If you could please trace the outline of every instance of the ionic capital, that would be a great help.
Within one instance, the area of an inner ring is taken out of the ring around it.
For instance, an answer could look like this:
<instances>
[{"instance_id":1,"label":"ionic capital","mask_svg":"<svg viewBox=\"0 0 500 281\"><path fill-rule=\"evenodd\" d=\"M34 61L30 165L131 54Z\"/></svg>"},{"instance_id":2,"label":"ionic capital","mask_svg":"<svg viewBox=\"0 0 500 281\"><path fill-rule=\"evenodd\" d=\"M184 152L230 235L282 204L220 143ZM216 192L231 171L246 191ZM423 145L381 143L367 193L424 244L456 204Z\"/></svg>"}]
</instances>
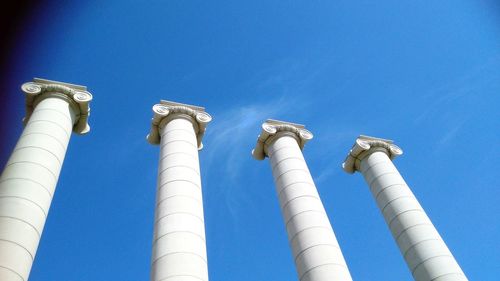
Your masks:
<instances>
[{"instance_id":1,"label":"ionic capital","mask_svg":"<svg viewBox=\"0 0 500 281\"><path fill-rule=\"evenodd\" d=\"M294 138L297 142L301 150L307 142L313 138L313 135L310 131L306 130L304 125L269 119L262 124L262 131L258 137L256 147L252 150L252 154L255 159L259 160L263 160L267 155L267 147L279 138L285 136L290 136Z\"/></svg>"},{"instance_id":2,"label":"ionic capital","mask_svg":"<svg viewBox=\"0 0 500 281\"><path fill-rule=\"evenodd\" d=\"M206 126L213 118L207 113L203 107L195 106L162 100L159 104L155 104L152 109L154 115L152 119L150 132L147 136L148 142L152 144L159 144L161 136L160 131L167 123L174 119L181 118L185 119L191 122L195 131L197 138L198 149L200 150L203 148L202 139L206 130Z\"/></svg>"},{"instance_id":3,"label":"ionic capital","mask_svg":"<svg viewBox=\"0 0 500 281\"><path fill-rule=\"evenodd\" d=\"M360 169L360 164L363 159L374 152L379 151L386 153L388 157L392 160L398 156L403 154L403 150L396 145L390 140L360 135L356 140L347 157L342 165L343 169L348 173L353 173Z\"/></svg>"},{"instance_id":4,"label":"ionic capital","mask_svg":"<svg viewBox=\"0 0 500 281\"><path fill-rule=\"evenodd\" d=\"M49 80L37 78L34 78L32 82L24 83L21 87L26 99L26 115L23 119L23 123L26 124L38 103L47 98L59 98L68 102L75 112L77 119L73 127L73 132L80 134L84 134L90 132L90 127L88 123L88 118L90 114L90 109L89 104L92 99L92 95L88 92L86 87L84 86Z\"/></svg>"}]
</instances>

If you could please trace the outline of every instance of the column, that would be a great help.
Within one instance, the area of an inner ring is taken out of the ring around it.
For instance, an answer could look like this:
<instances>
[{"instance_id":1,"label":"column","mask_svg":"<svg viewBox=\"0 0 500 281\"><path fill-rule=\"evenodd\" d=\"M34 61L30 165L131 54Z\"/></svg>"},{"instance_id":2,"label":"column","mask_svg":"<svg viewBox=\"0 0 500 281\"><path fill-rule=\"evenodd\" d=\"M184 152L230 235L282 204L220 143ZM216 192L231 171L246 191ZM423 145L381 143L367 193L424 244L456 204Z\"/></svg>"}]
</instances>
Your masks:
<instances>
[{"instance_id":1,"label":"column","mask_svg":"<svg viewBox=\"0 0 500 281\"><path fill-rule=\"evenodd\" d=\"M26 116L24 120L25 127L6 165L0 178L0 281L26 281L29 275L53 196L72 131L78 134L86 134L90 129L87 120L89 113L89 105L92 95L86 91L86 87L64 83L35 78L33 82L23 84L22 89L26 98Z\"/></svg>"},{"instance_id":2,"label":"column","mask_svg":"<svg viewBox=\"0 0 500 281\"><path fill-rule=\"evenodd\" d=\"M198 153L202 148L201 141L207 125L212 119L205 111L203 107L199 107L166 101L160 103L153 106L152 128L147 138L150 144L160 144L160 151L155 214L151 277L151 281L208 281L208 274L202 194Z\"/></svg>"},{"instance_id":3,"label":"column","mask_svg":"<svg viewBox=\"0 0 500 281\"><path fill-rule=\"evenodd\" d=\"M410 189L392 162L394 158L402 154L402 150L391 141L372 137L359 136L343 164L344 170L349 173L360 171L364 177L404 258L413 276L416 281L466 281L467 279L457 262Z\"/></svg>"},{"instance_id":4,"label":"column","mask_svg":"<svg viewBox=\"0 0 500 281\"><path fill-rule=\"evenodd\" d=\"M252 152L255 159L262 160L267 156L270 160L277 194L297 271L300 281L348 281L352 280L340 248L320 198L301 151L305 143L313 137L311 133L305 129L303 125L273 120L267 120L262 126L262 131L258 138L256 147Z\"/></svg>"}]
</instances>

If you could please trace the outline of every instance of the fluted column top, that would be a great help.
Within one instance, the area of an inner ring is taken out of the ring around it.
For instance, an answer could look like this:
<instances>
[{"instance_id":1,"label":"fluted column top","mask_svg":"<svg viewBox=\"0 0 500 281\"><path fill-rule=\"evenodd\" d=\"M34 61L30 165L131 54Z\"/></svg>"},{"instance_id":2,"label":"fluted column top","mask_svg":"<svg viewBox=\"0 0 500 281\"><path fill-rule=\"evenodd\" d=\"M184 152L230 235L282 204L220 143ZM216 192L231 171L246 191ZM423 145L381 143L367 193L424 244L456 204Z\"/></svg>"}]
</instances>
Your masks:
<instances>
[{"instance_id":1,"label":"fluted column top","mask_svg":"<svg viewBox=\"0 0 500 281\"><path fill-rule=\"evenodd\" d=\"M159 104L155 104L152 109L154 115L152 119L150 132L147 136L148 142L152 144L160 144L160 129L173 119L182 118L191 122L195 131L199 150L203 149L202 139L206 130L206 126L213 118L206 112L204 107L197 106L162 100L161 100Z\"/></svg>"},{"instance_id":2,"label":"fluted column top","mask_svg":"<svg viewBox=\"0 0 500 281\"><path fill-rule=\"evenodd\" d=\"M392 160L398 156L404 154L401 148L394 144L392 140L377 138L368 136L360 135L356 140L347 157L342 165L343 169L348 173L353 173L359 169L361 160L370 154L376 151L381 151L387 154L390 159Z\"/></svg>"},{"instance_id":3,"label":"fluted column top","mask_svg":"<svg viewBox=\"0 0 500 281\"><path fill-rule=\"evenodd\" d=\"M80 134L84 134L90 132L90 127L88 123L88 117L90 114L90 109L89 104L92 99L92 95L87 90L85 86L78 85L55 81L38 78L34 78L32 82L24 83L21 87L26 99L26 115L23 119L23 123L26 124L38 103L44 99L51 97L59 98L68 102L73 108L77 117L77 120L73 127L73 132Z\"/></svg>"},{"instance_id":4,"label":"fluted column top","mask_svg":"<svg viewBox=\"0 0 500 281\"><path fill-rule=\"evenodd\" d=\"M267 155L267 146L271 144L280 137L285 136L290 136L294 138L297 142L301 150L307 142L313 138L313 135L310 131L306 130L304 125L281 121L277 120L269 119L262 124L262 131L258 137L256 147L252 150L252 154L255 159L259 160L263 160Z\"/></svg>"}]
</instances>

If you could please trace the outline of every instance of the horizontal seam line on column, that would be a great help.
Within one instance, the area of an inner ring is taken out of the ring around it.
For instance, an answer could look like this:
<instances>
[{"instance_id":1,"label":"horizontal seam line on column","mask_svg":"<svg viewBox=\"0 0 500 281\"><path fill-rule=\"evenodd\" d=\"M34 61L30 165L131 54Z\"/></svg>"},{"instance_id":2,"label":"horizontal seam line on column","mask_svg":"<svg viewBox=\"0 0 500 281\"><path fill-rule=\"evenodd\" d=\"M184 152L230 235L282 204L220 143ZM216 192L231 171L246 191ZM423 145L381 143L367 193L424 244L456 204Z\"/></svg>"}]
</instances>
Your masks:
<instances>
[{"instance_id":1,"label":"horizontal seam line on column","mask_svg":"<svg viewBox=\"0 0 500 281\"><path fill-rule=\"evenodd\" d=\"M189 153L180 151L181 152L176 152L168 153L161 158L160 157L160 162L164 160L166 158L172 155L179 154L189 155L190 157L195 158L196 161L197 159L197 157Z\"/></svg>"},{"instance_id":2,"label":"horizontal seam line on column","mask_svg":"<svg viewBox=\"0 0 500 281\"><path fill-rule=\"evenodd\" d=\"M57 126L63 130L65 134L68 138L69 140L70 136L70 133L67 132L66 129L59 124L55 122L48 120L36 120L32 121L29 121L26 127L27 127L31 124L39 122L46 122L55 124Z\"/></svg>"},{"instance_id":3,"label":"horizontal seam line on column","mask_svg":"<svg viewBox=\"0 0 500 281\"><path fill-rule=\"evenodd\" d=\"M198 149L198 147L194 144L189 141L180 139L181 140L174 140L168 141L162 144L160 148L161 149L162 149L169 144L175 142L183 142L187 143L191 145L195 148Z\"/></svg>"},{"instance_id":4,"label":"horizontal seam line on column","mask_svg":"<svg viewBox=\"0 0 500 281\"><path fill-rule=\"evenodd\" d=\"M0 265L0 268L3 268L11 272L12 272L21 278L21 280L25 281L26 280L22 277L23 276L14 270L10 268L6 267L2 265Z\"/></svg>"},{"instance_id":5,"label":"horizontal seam line on column","mask_svg":"<svg viewBox=\"0 0 500 281\"><path fill-rule=\"evenodd\" d=\"M31 252L25 247L17 242L11 240L5 239L0 238L0 241L2 241L10 243L18 246L19 247L20 247L26 251L29 255L31 259L32 262L34 259L34 258Z\"/></svg>"},{"instance_id":6,"label":"horizontal seam line on column","mask_svg":"<svg viewBox=\"0 0 500 281\"><path fill-rule=\"evenodd\" d=\"M21 147L14 149L12 153L13 153L20 150L28 148L36 148L42 150L43 150L49 153L56 158L56 159L60 166L61 164L62 166L62 161L51 151L42 147L36 146L25 146Z\"/></svg>"},{"instance_id":7,"label":"horizontal seam line on column","mask_svg":"<svg viewBox=\"0 0 500 281\"><path fill-rule=\"evenodd\" d=\"M205 279L192 275L188 274L176 274L178 275L173 275L157 280L159 281L163 281L171 278L178 277L186 276L195 278L199 280L205 281Z\"/></svg>"},{"instance_id":8,"label":"horizontal seam line on column","mask_svg":"<svg viewBox=\"0 0 500 281\"><path fill-rule=\"evenodd\" d=\"M408 230L415 227L427 225L432 226L434 226L430 223L418 223L420 224L416 224L408 227L402 230L400 234L399 233L397 237L396 238L396 243L402 235L404 233Z\"/></svg>"},{"instance_id":9,"label":"horizontal seam line on column","mask_svg":"<svg viewBox=\"0 0 500 281\"><path fill-rule=\"evenodd\" d=\"M172 129L165 131L162 132L161 137L163 137L167 135L171 132L176 131L183 131L187 132L191 134L195 137L196 137L195 132L194 134L194 130L183 129L175 128L177 129Z\"/></svg>"},{"instance_id":10,"label":"horizontal seam line on column","mask_svg":"<svg viewBox=\"0 0 500 281\"><path fill-rule=\"evenodd\" d=\"M394 222L396 218L403 214L414 211L417 211L425 214L425 212L421 209L410 209L399 213L392 218L388 223L388 224L390 228L393 226L391 226L393 222Z\"/></svg>"},{"instance_id":11,"label":"horizontal seam line on column","mask_svg":"<svg viewBox=\"0 0 500 281\"><path fill-rule=\"evenodd\" d=\"M277 149L272 151L272 154L270 154L268 153L270 158L277 152L284 149L288 148L292 148L292 149L295 147L291 146L284 146Z\"/></svg>"},{"instance_id":12,"label":"horizontal seam line on column","mask_svg":"<svg viewBox=\"0 0 500 281\"><path fill-rule=\"evenodd\" d=\"M287 160L302 160L302 162L304 162L302 158L298 157L288 157L280 160L272 166L272 170L274 173L275 168L282 163Z\"/></svg>"},{"instance_id":13,"label":"horizontal seam line on column","mask_svg":"<svg viewBox=\"0 0 500 281\"><path fill-rule=\"evenodd\" d=\"M280 198L282 193L285 192L283 191L293 185L298 184L306 184L311 186L312 187L316 188L315 185L308 181L301 181L297 182L294 182L287 185L283 187L282 187L278 194L278 198Z\"/></svg>"},{"instance_id":14,"label":"horizontal seam line on column","mask_svg":"<svg viewBox=\"0 0 500 281\"><path fill-rule=\"evenodd\" d=\"M189 186L194 186L194 188L198 189L200 188L196 185L193 184ZM166 185L166 183L162 184L165 185ZM163 186L162 189L164 189ZM200 200L199 200L200 202L202 201ZM167 190L169 189L168 187Z\"/></svg>"},{"instance_id":15,"label":"horizontal seam line on column","mask_svg":"<svg viewBox=\"0 0 500 281\"><path fill-rule=\"evenodd\" d=\"M179 194L177 195L173 195L166 197L161 200L157 202L156 206L158 207L161 203L171 198L176 197L183 197L191 199L199 203L203 203L200 200L191 196Z\"/></svg>"},{"instance_id":16,"label":"horizontal seam line on column","mask_svg":"<svg viewBox=\"0 0 500 281\"><path fill-rule=\"evenodd\" d=\"M190 183L195 186L199 189L201 189L201 187L197 184L196 183L189 180L181 179L177 179L173 180L167 181L161 184L158 189L160 190L161 189L166 185L173 182L181 181Z\"/></svg>"},{"instance_id":17,"label":"horizontal seam line on column","mask_svg":"<svg viewBox=\"0 0 500 281\"><path fill-rule=\"evenodd\" d=\"M188 212L173 212L175 213L170 213L159 218L155 221L155 225L156 224L161 220L169 216L180 214L189 215L196 218L202 222L203 223L204 223L204 219L200 217L195 214Z\"/></svg>"},{"instance_id":18,"label":"horizontal seam line on column","mask_svg":"<svg viewBox=\"0 0 500 281\"><path fill-rule=\"evenodd\" d=\"M56 182L57 182L57 178L53 171L52 171L47 167L39 163L30 161L18 161L10 163L9 164L5 166L7 167L16 164L23 163L27 163L36 165L42 167L48 171L53 177Z\"/></svg>"},{"instance_id":19,"label":"horizontal seam line on column","mask_svg":"<svg viewBox=\"0 0 500 281\"><path fill-rule=\"evenodd\" d=\"M334 244L330 244L322 243L323 244L318 244L311 246L308 247L300 251L295 257L294 261L297 262L298 258L307 251L313 248L320 246L329 246L338 249L339 251L341 250L340 247Z\"/></svg>"},{"instance_id":20,"label":"horizontal seam line on column","mask_svg":"<svg viewBox=\"0 0 500 281\"><path fill-rule=\"evenodd\" d=\"M378 198L382 192L391 187L401 185L401 186L405 186L404 184L398 183L396 184L391 184L382 188L383 189L379 190L379 192L374 196L376 201L378 200ZM371 187L370 188L371 190Z\"/></svg>"},{"instance_id":21,"label":"horizontal seam line on column","mask_svg":"<svg viewBox=\"0 0 500 281\"><path fill-rule=\"evenodd\" d=\"M289 204L290 203L295 200L297 199L309 197L307 198L313 198L319 200L321 202L320 198L316 197L318 196L310 195L300 195L302 196L298 196L291 199L286 202L282 207L282 209L285 209Z\"/></svg>"},{"instance_id":22,"label":"horizontal seam line on column","mask_svg":"<svg viewBox=\"0 0 500 281\"><path fill-rule=\"evenodd\" d=\"M156 238L153 242L153 247L157 242L157 241L166 236L171 235L169 234L182 233L188 233L198 237L199 238L204 242L206 242L206 239L202 236L197 233L190 231L179 230L177 231L172 231L164 234Z\"/></svg>"},{"instance_id":23,"label":"horizontal seam line on column","mask_svg":"<svg viewBox=\"0 0 500 281\"><path fill-rule=\"evenodd\" d=\"M403 255L403 256L406 261L407 255L411 249L412 249L421 244L425 242L432 241L441 241L441 239L437 238L430 238L432 239L428 239L422 240L412 245L407 249Z\"/></svg>"},{"instance_id":24,"label":"horizontal seam line on column","mask_svg":"<svg viewBox=\"0 0 500 281\"><path fill-rule=\"evenodd\" d=\"M324 209L323 211L315 210L306 210L295 214L289 218L285 224L285 228L288 228L288 224L297 216L301 214L302 214L310 212L318 213L327 215L324 213Z\"/></svg>"},{"instance_id":25,"label":"horizontal seam line on column","mask_svg":"<svg viewBox=\"0 0 500 281\"><path fill-rule=\"evenodd\" d=\"M295 233L293 237L290 240L290 244L293 244L293 242L298 235L303 232L307 230L308 230L316 228L320 228L330 230L330 227L324 226L310 226L312 227L308 227L301 230Z\"/></svg>"},{"instance_id":26,"label":"horizontal seam line on column","mask_svg":"<svg viewBox=\"0 0 500 281\"><path fill-rule=\"evenodd\" d=\"M385 210L387 206L388 206L395 201L400 199L407 198L414 198L416 197L405 195L403 196L402 196L392 199L386 203L384 207L382 208L381 209L381 210L383 214Z\"/></svg>"},{"instance_id":27,"label":"horizontal seam line on column","mask_svg":"<svg viewBox=\"0 0 500 281\"><path fill-rule=\"evenodd\" d=\"M44 135L50 137L60 144L64 151L66 151L67 147L56 137L52 135L46 133L38 132L34 132L30 133L22 134L20 138L18 139L22 139L24 137L31 135Z\"/></svg>"},{"instance_id":28,"label":"horizontal seam line on column","mask_svg":"<svg viewBox=\"0 0 500 281\"><path fill-rule=\"evenodd\" d=\"M192 255L198 257L203 261L206 263L207 263L207 260L203 257L200 255L196 253L192 252L182 251L184 252L172 252L161 256L156 259L152 262L153 265L159 260L163 258L171 255L180 254L185 254Z\"/></svg>"},{"instance_id":29,"label":"horizontal seam line on column","mask_svg":"<svg viewBox=\"0 0 500 281\"><path fill-rule=\"evenodd\" d=\"M302 274L302 276L300 276L299 280L303 280L301 279L305 277L304 276L308 274L312 271L320 267L322 267L328 265L334 265L339 266L345 268L348 272L347 266L345 264L335 263L326 263L324 264L318 265L311 268Z\"/></svg>"},{"instance_id":30,"label":"horizontal seam line on column","mask_svg":"<svg viewBox=\"0 0 500 281\"><path fill-rule=\"evenodd\" d=\"M165 168L160 171L159 175L160 177L163 173L164 172L169 169L174 168L185 168L189 169L193 171L199 176L200 176L200 175L199 171L195 168L191 167L193 166L185 165L173 165L175 166L170 166Z\"/></svg>"},{"instance_id":31,"label":"horizontal seam line on column","mask_svg":"<svg viewBox=\"0 0 500 281\"><path fill-rule=\"evenodd\" d=\"M7 218L15 220L20 221L30 226L34 229L40 239L41 235L40 233L37 229L37 228L30 223L22 219L10 216L0 215L0 218Z\"/></svg>"},{"instance_id":32,"label":"horizontal seam line on column","mask_svg":"<svg viewBox=\"0 0 500 281\"><path fill-rule=\"evenodd\" d=\"M376 166L382 163L386 163L386 161L381 161L374 163L369 166L368 169L367 169L364 171L359 171L363 174L364 174L369 171L369 170L375 166Z\"/></svg>"},{"instance_id":33,"label":"horizontal seam line on column","mask_svg":"<svg viewBox=\"0 0 500 281\"><path fill-rule=\"evenodd\" d=\"M284 172L278 176L277 176L275 181L278 182L281 177L282 176L287 173L289 172L298 171L302 171L307 173L305 174L309 174L309 171L308 170L300 169L291 169L289 170L288 170Z\"/></svg>"},{"instance_id":34,"label":"horizontal seam line on column","mask_svg":"<svg viewBox=\"0 0 500 281\"><path fill-rule=\"evenodd\" d=\"M51 111L59 113L59 114L64 116L70 123L74 123L73 122L70 117L66 114L57 110L50 108L43 108L39 109L35 109L32 113L32 115L36 113L36 112L45 111Z\"/></svg>"},{"instance_id":35,"label":"horizontal seam line on column","mask_svg":"<svg viewBox=\"0 0 500 281\"><path fill-rule=\"evenodd\" d=\"M434 256L426 259L422 261L418 264L412 269L412 276L418 268L419 267L423 264L433 259L441 257L448 257L453 259L453 256L451 255L436 255L438 256Z\"/></svg>"},{"instance_id":36,"label":"horizontal seam line on column","mask_svg":"<svg viewBox=\"0 0 500 281\"><path fill-rule=\"evenodd\" d=\"M398 172L386 172L384 173L383 173L379 175L378 175L372 179L368 185L370 186L370 190L372 188L372 184L378 179L383 176L391 174L398 174Z\"/></svg>"},{"instance_id":37,"label":"horizontal seam line on column","mask_svg":"<svg viewBox=\"0 0 500 281\"><path fill-rule=\"evenodd\" d=\"M44 185L31 179L27 178L13 177L15 178L9 178L1 180L0 183L11 180L24 180L32 182L39 185L40 186L48 193L50 198L52 198L53 195L52 194Z\"/></svg>"},{"instance_id":38,"label":"horizontal seam line on column","mask_svg":"<svg viewBox=\"0 0 500 281\"><path fill-rule=\"evenodd\" d=\"M461 272L453 272L451 273L447 273L436 277L430 280L431 281L433 281L444 276L451 275L457 275L465 277L465 276L466 275Z\"/></svg>"},{"instance_id":39,"label":"horizontal seam line on column","mask_svg":"<svg viewBox=\"0 0 500 281\"><path fill-rule=\"evenodd\" d=\"M0 195L0 199L3 198L15 198L27 201L38 207L42 212L43 213L45 218L47 218L47 214L43 207L39 205L39 204L34 201L24 197L18 196L10 196L12 195L6 196Z\"/></svg>"}]
</instances>

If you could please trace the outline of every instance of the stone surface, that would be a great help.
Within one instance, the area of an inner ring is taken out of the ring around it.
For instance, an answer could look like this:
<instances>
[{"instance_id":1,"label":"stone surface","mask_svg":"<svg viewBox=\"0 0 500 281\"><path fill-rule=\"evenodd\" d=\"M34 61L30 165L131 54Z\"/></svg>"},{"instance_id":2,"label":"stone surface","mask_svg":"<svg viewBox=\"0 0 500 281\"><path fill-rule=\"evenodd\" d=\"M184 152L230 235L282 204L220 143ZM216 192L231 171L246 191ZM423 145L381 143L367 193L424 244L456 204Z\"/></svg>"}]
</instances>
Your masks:
<instances>
[{"instance_id":1,"label":"stone surface","mask_svg":"<svg viewBox=\"0 0 500 281\"><path fill-rule=\"evenodd\" d=\"M0 280L5 281L27 280L38 246L66 152L72 131L78 133L86 133L90 129L87 123L88 111L88 103L92 97L85 87L41 79L36 79L32 82L26 83L21 87L26 96L26 116L24 120L25 127L10 157L0 178Z\"/></svg>"},{"instance_id":2,"label":"stone surface","mask_svg":"<svg viewBox=\"0 0 500 281\"><path fill-rule=\"evenodd\" d=\"M349 153L343 165L344 170L349 173L360 171L363 175L378 206L413 276L416 281L428 281L445 280L466 281L467 279L448 248L408 186L392 162L393 158L402 154L402 150L393 144L392 141L364 136L360 136Z\"/></svg>"},{"instance_id":3,"label":"stone surface","mask_svg":"<svg viewBox=\"0 0 500 281\"><path fill-rule=\"evenodd\" d=\"M279 201L299 278L302 281L348 281L352 280L338 243L320 198L301 151L307 141L314 136L301 125L268 119L262 126L262 131L258 138L256 147L252 152L254 158L262 160L267 156L270 160Z\"/></svg>"},{"instance_id":4,"label":"stone surface","mask_svg":"<svg viewBox=\"0 0 500 281\"><path fill-rule=\"evenodd\" d=\"M165 280L192 281L208 280L208 273L202 193L198 154L198 150L202 148L201 141L207 124L212 118L200 107L163 101L153 107L154 114L151 131L147 139L151 144L160 144L160 153L154 230L151 277L153 281Z\"/></svg>"}]
</instances>

